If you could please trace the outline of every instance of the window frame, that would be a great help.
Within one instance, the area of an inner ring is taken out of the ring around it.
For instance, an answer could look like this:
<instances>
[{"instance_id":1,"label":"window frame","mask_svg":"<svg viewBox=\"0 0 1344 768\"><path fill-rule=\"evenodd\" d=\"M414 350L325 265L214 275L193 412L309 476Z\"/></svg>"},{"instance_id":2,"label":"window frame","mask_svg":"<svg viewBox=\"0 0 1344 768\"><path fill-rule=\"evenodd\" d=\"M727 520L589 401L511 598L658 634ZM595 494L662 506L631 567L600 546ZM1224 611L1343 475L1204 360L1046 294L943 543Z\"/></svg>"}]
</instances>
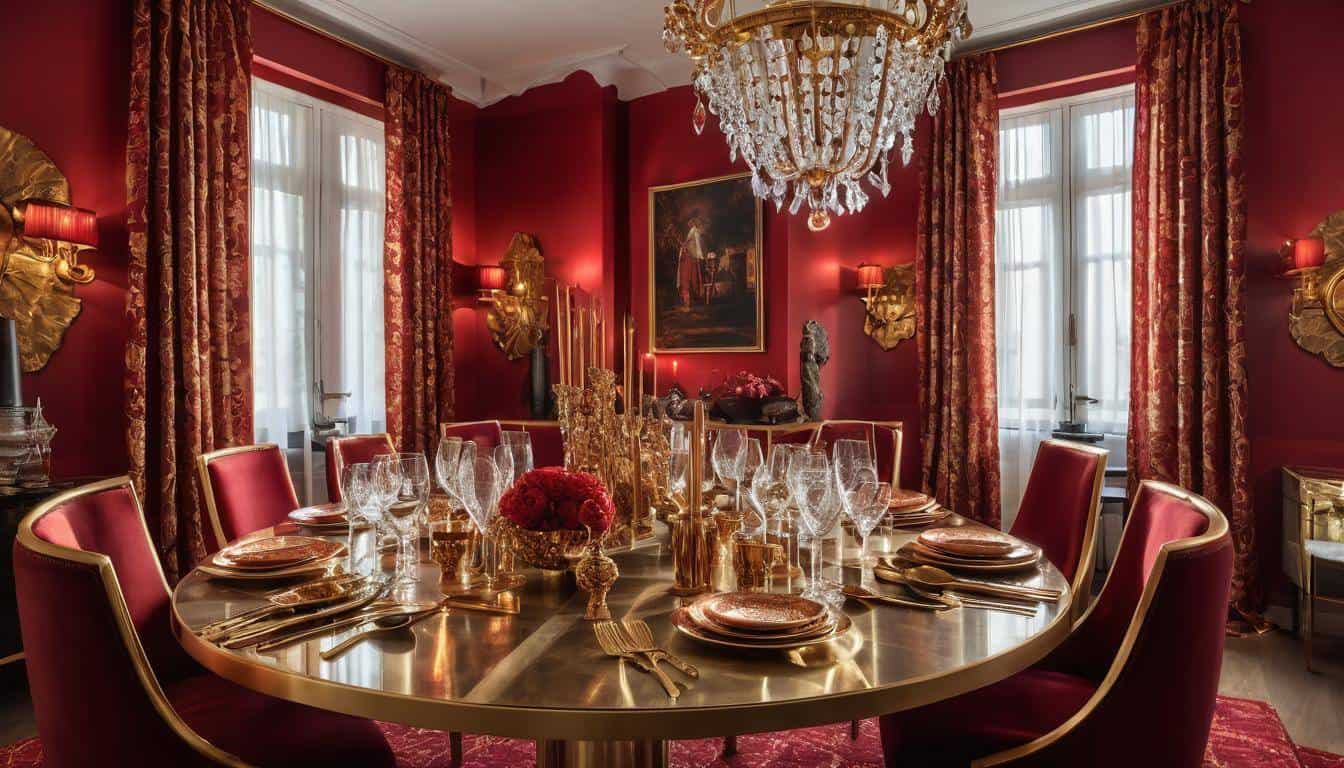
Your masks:
<instances>
[{"instance_id":1,"label":"window frame","mask_svg":"<svg viewBox=\"0 0 1344 768\"><path fill-rule=\"evenodd\" d=\"M1059 174L1061 178L1061 232L1054 233L1061 248L1062 311L1057 342L1062 346L1060 379L1057 383L1062 400L1054 406L1057 421L1064 422L1070 415L1069 395L1077 389L1079 348L1077 343L1075 307L1080 307L1079 266L1083 258L1077 251L1077 233L1074 229L1073 109L1124 96L1135 97L1135 84L1132 83L998 110L997 120L1029 116L1059 114ZM996 215L1000 208L996 201ZM996 175L1002 168L996 167Z\"/></svg>"}]
</instances>

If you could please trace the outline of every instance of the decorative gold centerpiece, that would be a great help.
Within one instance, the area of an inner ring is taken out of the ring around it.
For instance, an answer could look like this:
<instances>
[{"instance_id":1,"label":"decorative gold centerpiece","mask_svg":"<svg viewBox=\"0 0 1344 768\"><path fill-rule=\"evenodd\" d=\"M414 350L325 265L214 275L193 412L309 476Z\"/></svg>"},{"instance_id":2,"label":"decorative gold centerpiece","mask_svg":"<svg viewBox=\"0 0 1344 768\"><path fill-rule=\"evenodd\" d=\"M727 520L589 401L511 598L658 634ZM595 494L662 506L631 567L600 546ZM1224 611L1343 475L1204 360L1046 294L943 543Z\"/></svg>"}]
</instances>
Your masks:
<instances>
[{"instance_id":1,"label":"decorative gold centerpiece","mask_svg":"<svg viewBox=\"0 0 1344 768\"><path fill-rule=\"evenodd\" d=\"M620 574L615 561L605 554L602 549L601 536L596 536L591 538L584 557L574 566L577 586L589 594L585 615L586 620L607 620L611 618L610 610L606 602L606 596Z\"/></svg>"},{"instance_id":2,"label":"decorative gold centerpiece","mask_svg":"<svg viewBox=\"0 0 1344 768\"><path fill-rule=\"evenodd\" d=\"M544 262L535 238L528 233L515 233L500 264L507 276L505 288L485 291L481 299L491 305L486 321L494 342L509 360L517 360L527 356L539 345L548 329L548 299L544 294Z\"/></svg>"},{"instance_id":3,"label":"decorative gold centerpiece","mask_svg":"<svg viewBox=\"0 0 1344 768\"><path fill-rule=\"evenodd\" d=\"M610 529L615 512L611 496L602 480L594 474L545 466L526 473L500 498L500 531L512 539L515 554L529 565L546 570L566 570L595 536L599 538Z\"/></svg>"}]
</instances>

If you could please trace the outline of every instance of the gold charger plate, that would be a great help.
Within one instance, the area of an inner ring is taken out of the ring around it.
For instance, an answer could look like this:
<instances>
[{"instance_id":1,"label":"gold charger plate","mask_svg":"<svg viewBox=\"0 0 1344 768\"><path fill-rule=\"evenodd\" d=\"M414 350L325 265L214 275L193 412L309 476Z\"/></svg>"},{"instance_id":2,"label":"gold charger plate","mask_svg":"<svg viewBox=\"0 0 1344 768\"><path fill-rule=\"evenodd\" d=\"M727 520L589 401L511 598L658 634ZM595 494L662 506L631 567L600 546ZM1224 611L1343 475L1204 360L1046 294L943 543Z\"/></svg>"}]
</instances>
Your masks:
<instances>
[{"instance_id":1,"label":"gold charger plate","mask_svg":"<svg viewBox=\"0 0 1344 768\"><path fill-rule=\"evenodd\" d=\"M197 568L201 573L213 579L239 581L255 581L259 582L274 581L320 574L332 568L333 559L345 555L345 548L342 544L342 551L326 559L308 562L290 568L274 570L238 570L216 566L210 563L202 563Z\"/></svg>"},{"instance_id":2,"label":"gold charger plate","mask_svg":"<svg viewBox=\"0 0 1344 768\"><path fill-rule=\"evenodd\" d=\"M933 565L946 569L982 573L1007 573L1035 567L1040 562L1041 552L1036 548L1029 560L1002 562L976 560L959 560L940 557L908 544L895 551L895 555L913 563Z\"/></svg>"},{"instance_id":3,"label":"gold charger plate","mask_svg":"<svg viewBox=\"0 0 1344 768\"><path fill-rule=\"evenodd\" d=\"M687 607L690 618L701 630L717 636L756 643L765 642L777 642L791 640L803 640L830 633L836 624L828 614L810 624L799 628L777 632L755 632L739 630L719 624L705 615L697 602Z\"/></svg>"},{"instance_id":4,"label":"gold charger plate","mask_svg":"<svg viewBox=\"0 0 1344 768\"><path fill-rule=\"evenodd\" d=\"M215 554L211 562L216 566L239 570L275 570L292 567L309 561L329 558L342 544L312 537L296 536L273 536L248 540L231 544Z\"/></svg>"},{"instance_id":5,"label":"gold charger plate","mask_svg":"<svg viewBox=\"0 0 1344 768\"><path fill-rule=\"evenodd\" d=\"M289 513L288 518L298 524L307 527L345 527L348 523L343 505L336 503L331 503L300 508Z\"/></svg>"},{"instance_id":6,"label":"gold charger plate","mask_svg":"<svg viewBox=\"0 0 1344 768\"><path fill-rule=\"evenodd\" d=\"M945 555L958 558L986 558L990 559L1011 558L1013 552L1019 548L1020 542L1007 534L991 529L967 526L943 527L923 531L918 537L918 542L923 546Z\"/></svg>"},{"instance_id":7,"label":"gold charger plate","mask_svg":"<svg viewBox=\"0 0 1344 768\"><path fill-rule=\"evenodd\" d=\"M842 612L836 616L834 629L826 634L808 639L765 642L740 640L717 636L702 629L693 621L687 608L677 608L671 615L672 624L681 633L695 640L712 645L741 650L790 650L825 644L844 635L852 626L852 620Z\"/></svg>"},{"instance_id":8,"label":"gold charger plate","mask_svg":"<svg viewBox=\"0 0 1344 768\"><path fill-rule=\"evenodd\" d=\"M800 628L815 622L825 615L825 606L803 597L789 594L742 592L732 592L709 595L695 602L699 610L717 624L736 630L761 631L780 631Z\"/></svg>"},{"instance_id":9,"label":"gold charger plate","mask_svg":"<svg viewBox=\"0 0 1344 768\"><path fill-rule=\"evenodd\" d=\"M951 509L936 506L921 514L909 515L894 513L888 513L886 520L887 524L897 527L915 527L928 525L943 520L951 514Z\"/></svg>"}]
</instances>

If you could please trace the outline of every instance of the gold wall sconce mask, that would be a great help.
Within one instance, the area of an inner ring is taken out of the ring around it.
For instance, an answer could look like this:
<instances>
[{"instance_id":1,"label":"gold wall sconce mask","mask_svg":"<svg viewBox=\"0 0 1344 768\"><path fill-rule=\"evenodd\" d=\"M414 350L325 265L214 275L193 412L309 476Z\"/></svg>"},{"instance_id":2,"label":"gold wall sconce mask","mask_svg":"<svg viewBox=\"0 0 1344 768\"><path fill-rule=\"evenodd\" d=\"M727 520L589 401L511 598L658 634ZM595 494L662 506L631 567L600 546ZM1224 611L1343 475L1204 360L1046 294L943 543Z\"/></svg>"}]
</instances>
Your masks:
<instances>
[{"instance_id":1,"label":"gold wall sconce mask","mask_svg":"<svg viewBox=\"0 0 1344 768\"><path fill-rule=\"evenodd\" d=\"M525 357L541 344L548 329L548 300L544 293L544 261L535 238L527 233L515 233L499 267L482 267L481 272L481 301L489 305L486 321L495 345L505 353L507 359L516 360Z\"/></svg>"},{"instance_id":2,"label":"gold wall sconce mask","mask_svg":"<svg viewBox=\"0 0 1344 768\"><path fill-rule=\"evenodd\" d=\"M93 281L94 271L79 262L80 252L96 246L96 216L90 211L71 207L68 181L47 155L22 135L0 126L0 260L0 316L14 319L18 336L22 371L30 373L42 369L63 340L64 334L82 308L73 288Z\"/></svg>"},{"instance_id":3,"label":"gold wall sconce mask","mask_svg":"<svg viewBox=\"0 0 1344 768\"><path fill-rule=\"evenodd\" d=\"M1328 217L1311 232L1309 237L1286 243L1282 251L1286 269L1284 276L1297 279L1289 316L1289 329L1293 339L1302 349L1321 356L1331 366L1344 368L1344 211L1339 211Z\"/></svg>"},{"instance_id":4,"label":"gold wall sconce mask","mask_svg":"<svg viewBox=\"0 0 1344 768\"><path fill-rule=\"evenodd\" d=\"M863 263L858 269L860 297L865 306L864 334L871 338L884 350L892 350L903 340L912 338L915 333L914 276L913 264L888 267Z\"/></svg>"}]
</instances>

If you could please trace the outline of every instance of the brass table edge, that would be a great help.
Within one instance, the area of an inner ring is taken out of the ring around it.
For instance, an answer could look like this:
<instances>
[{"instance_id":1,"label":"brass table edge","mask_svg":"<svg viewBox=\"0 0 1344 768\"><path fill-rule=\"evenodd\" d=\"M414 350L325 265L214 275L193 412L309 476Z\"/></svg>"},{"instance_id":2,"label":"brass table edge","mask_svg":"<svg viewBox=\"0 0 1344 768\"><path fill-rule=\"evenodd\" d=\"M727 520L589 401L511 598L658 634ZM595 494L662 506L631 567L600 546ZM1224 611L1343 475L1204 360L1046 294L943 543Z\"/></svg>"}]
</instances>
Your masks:
<instances>
[{"instance_id":1,"label":"brass table edge","mask_svg":"<svg viewBox=\"0 0 1344 768\"><path fill-rule=\"evenodd\" d=\"M1030 667L1059 645L1069 633L1073 594L1067 591L1052 622L1025 642L963 667L868 689L775 702L687 708L663 707L637 709L568 709L487 705L457 700L421 697L329 681L281 669L220 648L197 637L180 617L175 588L172 603L172 629L185 651L210 671L256 692L331 711L412 726L529 739L629 740L634 739L690 739L799 728L857 719L915 708L957 696L999 681Z\"/></svg>"}]
</instances>

